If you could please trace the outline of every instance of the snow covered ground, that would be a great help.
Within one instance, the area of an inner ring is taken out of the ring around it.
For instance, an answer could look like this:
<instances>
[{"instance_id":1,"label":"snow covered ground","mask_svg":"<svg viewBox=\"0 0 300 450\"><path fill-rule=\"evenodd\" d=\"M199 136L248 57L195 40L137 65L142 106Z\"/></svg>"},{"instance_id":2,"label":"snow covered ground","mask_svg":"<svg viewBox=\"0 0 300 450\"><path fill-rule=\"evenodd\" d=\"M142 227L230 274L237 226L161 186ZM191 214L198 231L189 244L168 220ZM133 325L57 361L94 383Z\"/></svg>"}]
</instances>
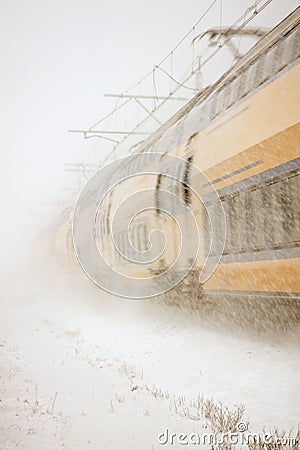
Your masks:
<instances>
[{"instance_id":1,"label":"snow covered ground","mask_svg":"<svg viewBox=\"0 0 300 450\"><path fill-rule=\"evenodd\" d=\"M243 420L252 432L278 427L285 430L296 429L300 420L300 349L300 329L292 333L266 336L246 335L237 330L223 330L206 326L205 322L182 310L173 310L157 300L145 301L132 301L113 298L93 285L78 267L60 263L36 241L34 254L6 267L2 263L0 302L0 450L23 448L27 450L84 450L88 449L147 450L166 448L195 448L195 445L182 446L178 443L162 445L158 442L158 435L168 428L170 432L199 434L210 431L213 427L209 418L202 417L199 409L212 397L214 405L220 402L234 412L237 404L243 404L245 408Z\"/></svg>"}]
</instances>

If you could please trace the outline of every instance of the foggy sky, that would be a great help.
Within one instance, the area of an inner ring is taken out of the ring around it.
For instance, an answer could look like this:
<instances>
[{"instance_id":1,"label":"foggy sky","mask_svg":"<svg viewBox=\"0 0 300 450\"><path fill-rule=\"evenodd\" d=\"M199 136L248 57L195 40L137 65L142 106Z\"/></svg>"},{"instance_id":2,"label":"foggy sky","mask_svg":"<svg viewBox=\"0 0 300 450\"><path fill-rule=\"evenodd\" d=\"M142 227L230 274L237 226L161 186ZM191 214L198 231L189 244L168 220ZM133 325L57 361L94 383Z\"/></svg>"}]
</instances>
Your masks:
<instances>
[{"instance_id":1,"label":"foggy sky","mask_svg":"<svg viewBox=\"0 0 300 450\"><path fill-rule=\"evenodd\" d=\"M84 141L81 136L67 133L69 128L87 128L112 108L111 100L103 97L103 92L120 92L139 79L161 60L194 23L210 2L195 0L163 0L139 1L53 0L40 1L0 0L1 84L1 133L0 137L2 162L1 199L6 225L10 226L11 222L28 210L37 210L41 202L47 202L50 195L55 194L57 199L63 198L67 191L62 190L72 181L63 170L64 163L81 161L93 147L94 142ZM296 0L274 0L264 18L263 26L272 26L297 6ZM223 0L223 21L228 24L252 2L236 0ZM203 22L203 28L214 25Z\"/></svg>"}]
</instances>

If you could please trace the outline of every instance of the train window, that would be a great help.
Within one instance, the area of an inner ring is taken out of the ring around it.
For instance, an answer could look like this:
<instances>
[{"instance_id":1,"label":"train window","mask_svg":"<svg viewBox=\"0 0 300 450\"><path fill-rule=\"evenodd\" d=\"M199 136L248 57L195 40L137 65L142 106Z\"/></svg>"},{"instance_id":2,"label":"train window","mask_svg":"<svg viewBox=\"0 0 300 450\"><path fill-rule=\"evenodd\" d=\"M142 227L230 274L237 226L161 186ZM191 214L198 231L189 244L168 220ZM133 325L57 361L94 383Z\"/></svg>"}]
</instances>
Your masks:
<instances>
[{"instance_id":1,"label":"train window","mask_svg":"<svg viewBox=\"0 0 300 450\"><path fill-rule=\"evenodd\" d=\"M226 198L222 203L222 205L224 209L226 220L226 239L224 251L225 254L230 254L231 252L231 244L232 238L231 240L232 234L232 227L230 213L230 203L228 198Z\"/></svg>"},{"instance_id":2,"label":"train window","mask_svg":"<svg viewBox=\"0 0 300 450\"><path fill-rule=\"evenodd\" d=\"M284 62L286 66L287 65L294 61L295 38L296 34L295 32L293 33L285 39ZM300 38L300 36L297 37Z\"/></svg>"},{"instance_id":3,"label":"train window","mask_svg":"<svg viewBox=\"0 0 300 450\"><path fill-rule=\"evenodd\" d=\"M204 108L204 113L206 125L208 125L210 121L210 119L211 113L210 115L211 107L211 102L212 100L210 96L206 101Z\"/></svg>"},{"instance_id":4,"label":"train window","mask_svg":"<svg viewBox=\"0 0 300 450\"><path fill-rule=\"evenodd\" d=\"M120 231L117 236L117 248L116 252L119 256L119 260L121 261L122 257L121 255L123 247L122 246L122 234Z\"/></svg>"},{"instance_id":5,"label":"train window","mask_svg":"<svg viewBox=\"0 0 300 450\"><path fill-rule=\"evenodd\" d=\"M99 231L102 235L105 234L105 225L104 221L102 217L101 211L102 211L101 207L101 203L99 203L98 208L97 217L97 221L96 225L98 229L99 227Z\"/></svg>"},{"instance_id":6,"label":"train window","mask_svg":"<svg viewBox=\"0 0 300 450\"><path fill-rule=\"evenodd\" d=\"M126 165L126 173L125 174L127 178L130 174L131 166L130 162L129 161Z\"/></svg>"},{"instance_id":7,"label":"train window","mask_svg":"<svg viewBox=\"0 0 300 450\"><path fill-rule=\"evenodd\" d=\"M284 179L279 182L280 191L280 195L279 199L280 205L281 217L280 217L282 233L281 240L281 244L289 241L289 230L292 223L291 219L292 217L292 212L290 206L290 199L289 188L287 179Z\"/></svg>"},{"instance_id":8,"label":"train window","mask_svg":"<svg viewBox=\"0 0 300 450\"><path fill-rule=\"evenodd\" d=\"M118 246L119 254L119 260L122 261L122 255L124 250L123 239L123 235L120 231L119 236Z\"/></svg>"},{"instance_id":9,"label":"train window","mask_svg":"<svg viewBox=\"0 0 300 450\"><path fill-rule=\"evenodd\" d=\"M258 73L259 75L259 63L257 59L256 59L253 64L252 67L252 74L251 72L253 84L253 89L257 89L256 88L259 84L258 77L259 79Z\"/></svg>"},{"instance_id":10,"label":"train window","mask_svg":"<svg viewBox=\"0 0 300 450\"><path fill-rule=\"evenodd\" d=\"M139 224L137 228L137 248L140 252L141 251L143 250L142 243L142 224Z\"/></svg>"},{"instance_id":11,"label":"train window","mask_svg":"<svg viewBox=\"0 0 300 450\"><path fill-rule=\"evenodd\" d=\"M225 251L228 255L228 253L234 253L239 250L238 231L239 226L238 207L238 195L234 195L236 196L226 198L223 202L223 207L225 212L226 218L226 240Z\"/></svg>"},{"instance_id":12,"label":"train window","mask_svg":"<svg viewBox=\"0 0 300 450\"><path fill-rule=\"evenodd\" d=\"M229 219L231 230L231 240L230 244L231 252L236 252L240 249L239 240L239 236L238 232L239 226L239 216L238 212L239 204L239 197L240 196L236 195L234 196L229 198L228 201L228 207Z\"/></svg>"},{"instance_id":13,"label":"train window","mask_svg":"<svg viewBox=\"0 0 300 450\"><path fill-rule=\"evenodd\" d=\"M238 242L238 248L239 252L244 252L248 249L247 236L247 212L246 205L247 193L242 190L236 198L237 206L236 205L237 211L237 224L236 239Z\"/></svg>"},{"instance_id":14,"label":"train window","mask_svg":"<svg viewBox=\"0 0 300 450\"><path fill-rule=\"evenodd\" d=\"M294 174L287 179L285 183L286 188L285 193L285 197L286 209L287 213L285 218L285 222L284 226L286 231L286 237L288 241L292 244L299 244L300 238L300 205L299 201L300 181L300 173Z\"/></svg>"},{"instance_id":15,"label":"train window","mask_svg":"<svg viewBox=\"0 0 300 450\"><path fill-rule=\"evenodd\" d=\"M190 180L190 172L191 166L193 159L192 155L191 157L188 158L185 165L185 171L184 173L182 186L183 190L183 199L186 204L186 205L190 205L191 201L191 197Z\"/></svg>"},{"instance_id":16,"label":"train window","mask_svg":"<svg viewBox=\"0 0 300 450\"><path fill-rule=\"evenodd\" d=\"M199 120L201 125L201 129L205 128L205 127L207 124L207 103L205 102L203 106L200 108L199 112L199 116L200 120Z\"/></svg>"},{"instance_id":17,"label":"train window","mask_svg":"<svg viewBox=\"0 0 300 450\"><path fill-rule=\"evenodd\" d=\"M226 107L227 109L231 107L233 103L234 94L234 90L233 81L231 80L227 86L226 93Z\"/></svg>"},{"instance_id":18,"label":"train window","mask_svg":"<svg viewBox=\"0 0 300 450\"><path fill-rule=\"evenodd\" d=\"M147 251L148 247L147 230L147 228L146 224L143 224L142 230L142 234L143 250L146 251Z\"/></svg>"},{"instance_id":19,"label":"train window","mask_svg":"<svg viewBox=\"0 0 300 450\"><path fill-rule=\"evenodd\" d=\"M245 192L245 196L246 216L246 235L247 249L253 249L254 245L253 238L253 217L255 213L255 204L254 206L252 200L251 191L249 190Z\"/></svg>"},{"instance_id":20,"label":"train window","mask_svg":"<svg viewBox=\"0 0 300 450\"><path fill-rule=\"evenodd\" d=\"M277 49L276 45L273 45L269 50L270 68L270 75L269 73L270 78L275 75L278 71L277 53Z\"/></svg>"},{"instance_id":21,"label":"train window","mask_svg":"<svg viewBox=\"0 0 300 450\"><path fill-rule=\"evenodd\" d=\"M283 196L281 186L281 182L277 181L270 185L271 193L271 201L273 229L272 238L272 248L279 248L283 241L284 231L283 225L284 215L284 210L285 208L283 200Z\"/></svg>"},{"instance_id":22,"label":"train window","mask_svg":"<svg viewBox=\"0 0 300 450\"><path fill-rule=\"evenodd\" d=\"M209 250L210 245L211 233L209 215L209 207L210 206L206 205L206 208L202 202L201 205L201 240L204 253L205 254L207 254ZM212 254L214 254L213 252L212 250ZM216 222L215 223L217 226Z\"/></svg>"},{"instance_id":23,"label":"train window","mask_svg":"<svg viewBox=\"0 0 300 450\"><path fill-rule=\"evenodd\" d=\"M253 234L253 248L256 250L262 250L265 246L265 239L264 218L265 212L263 208L263 200L262 193L260 188L257 188L251 192L252 199L252 203L254 206L253 224L252 230Z\"/></svg>"},{"instance_id":24,"label":"train window","mask_svg":"<svg viewBox=\"0 0 300 450\"><path fill-rule=\"evenodd\" d=\"M222 88L221 91L218 92L217 105L217 114L219 115L224 109L224 102L225 88Z\"/></svg>"},{"instance_id":25,"label":"train window","mask_svg":"<svg viewBox=\"0 0 300 450\"><path fill-rule=\"evenodd\" d=\"M273 248L276 244L276 236L278 236L277 247L282 239L282 229L278 220L278 205L280 205L280 200L278 197L278 184L273 183L261 187L256 195L261 197L257 198L258 204L257 214L258 218L256 220L257 225L255 233L260 233L260 235L257 239L259 243L258 247L266 249Z\"/></svg>"},{"instance_id":26,"label":"train window","mask_svg":"<svg viewBox=\"0 0 300 450\"><path fill-rule=\"evenodd\" d=\"M239 98L240 99L244 97L249 93L249 89L250 87L248 83L248 70L247 70L243 72L240 77L241 80L240 80L238 96Z\"/></svg>"},{"instance_id":27,"label":"train window","mask_svg":"<svg viewBox=\"0 0 300 450\"><path fill-rule=\"evenodd\" d=\"M261 83L265 82L266 81L270 78L272 77L274 70L274 62L273 64L274 58L274 54L270 51L272 50L268 50L263 57L263 65L261 77Z\"/></svg>"},{"instance_id":28,"label":"train window","mask_svg":"<svg viewBox=\"0 0 300 450\"><path fill-rule=\"evenodd\" d=\"M171 176L172 172L173 174L172 168L168 167L165 169L164 186L168 191L172 192L173 190L173 178Z\"/></svg>"},{"instance_id":29,"label":"train window","mask_svg":"<svg viewBox=\"0 0 300 450\"><path fill-rule=\"evenodd\" d=\"M223 95L223 109L226 110L228 108L229 102L230 84L231 83L227 83L223 90L224 94Z\"/></svg>"},{"instance_id":30,"label":"train window","mask_svg":"<svg viewBox=\"0 0 300 450\"><path fill-rule=\"evenodd\" d=\"M176 179L174 180L175 186L175 193L176 195L180 195L180 185L181 175L182 169L180 161L178 164L178 168L175 175Z\"/></svg>"},{"instance_id":31,"label":"train window","mask_svg":"<svg viewBox=\"0 0 300 450\"><path fill-rule=\"evenodd\" d=\"M121 259L120 252L121 237L120 233L119 233L114 236L115 242L115 254L119 261Z\"/></svg>"},{"instance_id":32,"label":"train window","mask_svg":"<svg viewBox=\"0 0 300 450\"><path fill-rule=\"evenodd\" d=\"M159 190L161 186L162 176L162 174L159 174L157 178L155 193L155 203L156 213L157 215L160 214L160 203L159 194Z\"/></svg>"},{"instance_id":33,"label":"train window","mask_svg":"<svg viewBox=\"0 0 300 450\"><path fill-rule=\"evenodd\" d=\"M106 216L107 212L106 199L104 199L101 203L101 209L99 210L99 214L101 222L103 225L103 230L106 235L108 233L107 228L107 221Z\"/></svg>"},{"instance_id":34,"label":"train window","mask_svg":"<svg viewBox=\"0 0 300 450\"><path fill-rule=\"evenodd\" d=\"M195 138L197 137L198 133L199 132L196 132L192 134L189 138L186 145L185 152L188 152L192 150L191 147L192 146L193 146Z\"/></svg>"},{"instance_id":35,"label":"train window","mask_svg":"<svg viewBox=\"0 0 300 450\"><path fill-rule=\"evenodd\" d=\"M245 251L253 250L261 248L261 238L262 228L260 228L261 222L260 223L261 208L258 208L256 202L260 200L260 190L256 188L245 191L244 196L244 202L245 212L244 210L245 217L245 221L243 225L245 225L244 235L245 243Z\"/></svg>"},{"instance_id":36,"label":"train window","mask_svg":"<svg viewBox=\"0 0 300 450\"><path fill-rule=\"evenodd\" d=\"M227 106L228 108L232 106L237 100L238 91L239 81L240 81L239 78L240 77L236 78L230 83L230 89L228 93Z\"/></svg>"},{"instance_id":37,"label":"train window","mask_svg":"<svg viewBox=\"0 0 300 450\"><path fill-rule=\"evenodd\" d=\"M147 166L151 163L151 159L153 158L152 154L151 154L153 146L151 147L143 153L143 157L142 160L144 165Z\"/></svg>"},{"instance_id":38,"label":"train window","mask_svg":"<svg viewBox=\"0 0 300 450\"><path fill-rule=\"evenodd\" d=\"M134 168L135 172L139 173L141 168L141 165L143 165L143 168L147 167L147 158L145 155L142 159L138 154L135 159L134 157Z\"/></svg>"},{"instance_id":39,"label":"train window","mask_svg":"<svg viewBox=\"0 0 300 450\"><path fill-rule=\"evenodd\" d=\"M215 93L211 100L210 117L210 121L211 121L216 117L217 113L217 101L218 93Z\"/></svg>"},{"instance_id":40,"label":"train window","mask_svg":"<svg viewBox=\"0 0 300 450\"><path fill-rule=\"evenodd\" d=\"M137 248L137 235L136 230L137 232L136 225L131 224L131 233L130 237L131 243L131 250L135 251Z\"/></svg>"},{"instance_id":41,"label":"train window","mask_svg":"<svg viewBox=\"0 0 300 450\"><path fill-rule=\"evenodd\" d=\"M206 253L210 250L211 255L214 256L218 254L222 243L219 236L218 232L220 225L220 217L221 211L219 203L214 203L207 205L207 209L203 207L203 227L205 239L204 240L204 246ZM222 205L226 211L226 207L225 205L226 201L224 198L222 201ZM224 254L228 250L229 252L229 246L227 250L225 247Z\"/></svg>"},{"instance_id":42,"label":"train window","mask_svg":"<svg viewBox=\"0 0 300 450\"><path fill-rule=\"evenodd\" d=\"M274 227L272 207L272 192L269 185L265 185L260 188L261 192L262 209L261 213L263 216L263 225L262 233L264 233L264 242L265 248L270 248L272 244L273 240L272 235L273 237L273 227Z\"/></svg>"},{"instance_id":43,"label":"train window","mask_svg":"<svg viewBox=\"0 0 300 450\"><path fill-rule=\"evenodd\" d=\"M110 234L110 222L109 218L110 219L111 203L111 194L109 197L109 202L108 206L106 210L106 224L107 234Z\"/></svg>"},{"instance_id":44,"label":"train window","mask_svg":"<svg viewBox=\"0 0 300 450\"><path fill-rule=\"evenodd\" d=\"M247 89L248 93L252 92L255 89L256 85L256 73L257 67L255 63L252 63L248 69L247 70L248 74L247 79Z\"/></svg>"},{"instance_id":45,"label":"train window","mask_svg":"<svg viewBox=\"0 0 300 450\"><path fill-rule=\"evenodd\" d=\"M293 60L296 60L300 55L300 26L296 27L292 34L293 38L293 58L294 56Z\"/></svg>"},{"instance_id":46,"label":"train window","mask_svg":"<svg viewBox=\"0 0 300 450\"><path fill-rule=\"evenodd\" d=\"M285 39L283 39L277 43L276 46L276 60L275 58L276 64L276 73L280 71L281 69L285 67L286 63L284 60L285 44Z\"/></svg>"},{"instance_id":47,"label":"train window","mask_svg":"<svg viewBox=\"0 0 300 450\"><path fill-rule=\"evenodd\" d=\"M129 230L126 230L128 231L122 233L122 249L124 254L126 255L130 255L130 249L128 237L130 237L129 232Z\"/></svg>"},{"instance_id":48,"label":"train window","mask_svg":"<svg viewBox=\"0 0 300 450\"><path fill-rule=\"evenodd\" d=\"M264 79L264 61L263 57L260 57L255 63L255 87L256 87L263 83Z\"/></svg>"},{"instance_id":49,"label":"train window","mask_svg":"<svg viewBox=\"0 0 300 450\"><path fill-rule=\"evenodd\" d=\"M231 235L232 231L230 218L229 209L229 203L227 198L226 198L222 200L222 205L225 213L226 221L226 238L225 245L223 253L226 255L231 253Z\"/></svg>"}]
</instances>

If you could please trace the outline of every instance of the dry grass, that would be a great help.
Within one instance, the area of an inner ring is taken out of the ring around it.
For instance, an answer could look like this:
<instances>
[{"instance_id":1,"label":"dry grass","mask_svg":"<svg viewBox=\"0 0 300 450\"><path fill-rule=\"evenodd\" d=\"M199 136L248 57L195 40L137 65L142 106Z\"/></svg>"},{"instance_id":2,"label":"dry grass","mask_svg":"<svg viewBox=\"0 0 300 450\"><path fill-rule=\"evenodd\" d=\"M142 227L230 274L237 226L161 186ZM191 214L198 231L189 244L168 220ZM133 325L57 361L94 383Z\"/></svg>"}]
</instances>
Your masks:
<instances>
[{"instance_id":1,"label":"dry grass","mask_svg":"<svg viewBox=\"0 0 300 450\"><path fill-rule=\"evenodd\" d=\"M213 433L227 433L229 432L234 433L238 430L238 426L242 421L246 426L247 429L249 425L249 422L244 420L245 409L243 405L237 405L231 410L220 402L216 403L211 399L209 399L204 402L203 410L205 419L209 422L210 427Z\"/></svg>"},{"instance_id":2,"label":"dry grass","mask_svg":"<svg viewBox=\"0 0 300 450\"><path fill-rule=\"evenodd\" d=\"M55 416L54 411L55 413L55 405L58 394L58 392L56 392L48 405L46 405L43 401L39 399L38 392L38 387L36 383L35 385L35 399L34 406L32 406L32 413L34 414L38 414L42 415L47 414L53 416Z\"/></svg>"},{"instance_id":3,"label":"dry grass","mask_svg":"<svg viewBox=\"0 0 300 450\"><path fill-rule=\"evenodd\" d=\"M248 449L251 450L300 450L300 431L299 427L295 435L291 429L288 433L284 430L279 430L277 427L267 432L265 429L261 432L256 435L254 439L247 443ZM264 438L267 436L267 439Z\"/></svg>"},{"instance_id":4,"label":"dry grass","mask_svg":"<svg viewBox=\"0 0 300 450\"><path fill-rule=\"evenodd\" d=\"M145 391L155 399L168 401L170 411L184 418L196 421L200 421L201 425L215 436L217 441L226 433L239 433L239 424L243 423L245 427L245 435L250 436L244 444L243 448L250 450L300 450L300 433L299 428L296 435L291 432L281 431L277 428L272 429L268 433L264 430L259 433L249 433L249 422L245 418L245 409L244 405L235 405L231 408L227 407L221 402L217 402L212 398L204 398L204 395L199 394L193 398L187 398L182 395L178 396L169 394L171 393L155 385L151 386L144 382L144 375L142 371L138 371L136 367L123 362L119 368L119 372L122 376L126 376L131 381L131 391ZM233 450L239 448L229 442L215 445L211 445L210 450ZM116 400L120 403L124 403L124 396L116 396ZM150 415L149 407L144 410L144 415ZM266 434L270 437L267 443L263 438ZM111 412L114 411L113 401L111 403Z\"/></svg>"}]
</instances>

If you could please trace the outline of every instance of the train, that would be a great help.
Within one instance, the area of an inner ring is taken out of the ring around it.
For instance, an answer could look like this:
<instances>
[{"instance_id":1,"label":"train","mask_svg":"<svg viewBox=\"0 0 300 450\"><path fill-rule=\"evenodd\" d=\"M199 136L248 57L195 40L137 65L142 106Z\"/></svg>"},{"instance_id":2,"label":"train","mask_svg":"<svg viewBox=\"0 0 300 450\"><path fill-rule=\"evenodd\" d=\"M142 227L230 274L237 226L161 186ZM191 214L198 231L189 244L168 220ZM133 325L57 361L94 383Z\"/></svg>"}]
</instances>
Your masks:
<instances>
[{"instance_id":1,"label":"train","mask_svg":"<svg viewBox=\"0 0 300 450\"><path fill-rule=\"evenodd\" d=\"M249 310L257 308L266 316L277 310L276 320L281 321L286 314L285 324L300 323L300 218L299 195L300 181L299 164L300 68L299 64L300 46L300 8L297 8L257 43L212 85L199 92L180 110L147 139L139 144L131 158L123 161L115 179L124 178L141 160L144 167L135 167L134 170L142 172L140 177L130 177L118 184L99 202L95 222L95 239L102 248L110 264L128 277L152 277L162 273L172 265L174 271L179 272L189 266L188 272L175 288L166 293L167 300L178 305L188 304L194 308L211 301L221 309L224 302L241 305ZM152 229L164 231L169 244L151 264L133 264L126 256L130 243L139 252L147 252L149 248L149 234ZM191 266L196 243L185 220L185 204L197 219L201 237L197 254ZM126 208L117 219L117 211L130 196L141 213L131 225L129 239ZM172 218L167 217L164 212L171 200L164 200L164 191L172 192L177 200L172 207ZM187 236L184 247L180 253L181 240L176 228L179 220ZM203 283L198 282L204 263L213 269ZM155 208L150 217L143 209L143 203L148 196ZM150 170L155 154L161 155L155 173ZM224 230L226 222L226 239L212 242L211 233L222 237ZM200 184L203 206L195 194ZM169 164L176 176L167 177ZM200 168L202 178L195 174L195 168ZM134 196L135 192L147 192L145 196ZM174 162L178 158L179 164L167 162L168 158ZM79 249L76 255L81 259Z\"/></svg>"}]
</instances>

